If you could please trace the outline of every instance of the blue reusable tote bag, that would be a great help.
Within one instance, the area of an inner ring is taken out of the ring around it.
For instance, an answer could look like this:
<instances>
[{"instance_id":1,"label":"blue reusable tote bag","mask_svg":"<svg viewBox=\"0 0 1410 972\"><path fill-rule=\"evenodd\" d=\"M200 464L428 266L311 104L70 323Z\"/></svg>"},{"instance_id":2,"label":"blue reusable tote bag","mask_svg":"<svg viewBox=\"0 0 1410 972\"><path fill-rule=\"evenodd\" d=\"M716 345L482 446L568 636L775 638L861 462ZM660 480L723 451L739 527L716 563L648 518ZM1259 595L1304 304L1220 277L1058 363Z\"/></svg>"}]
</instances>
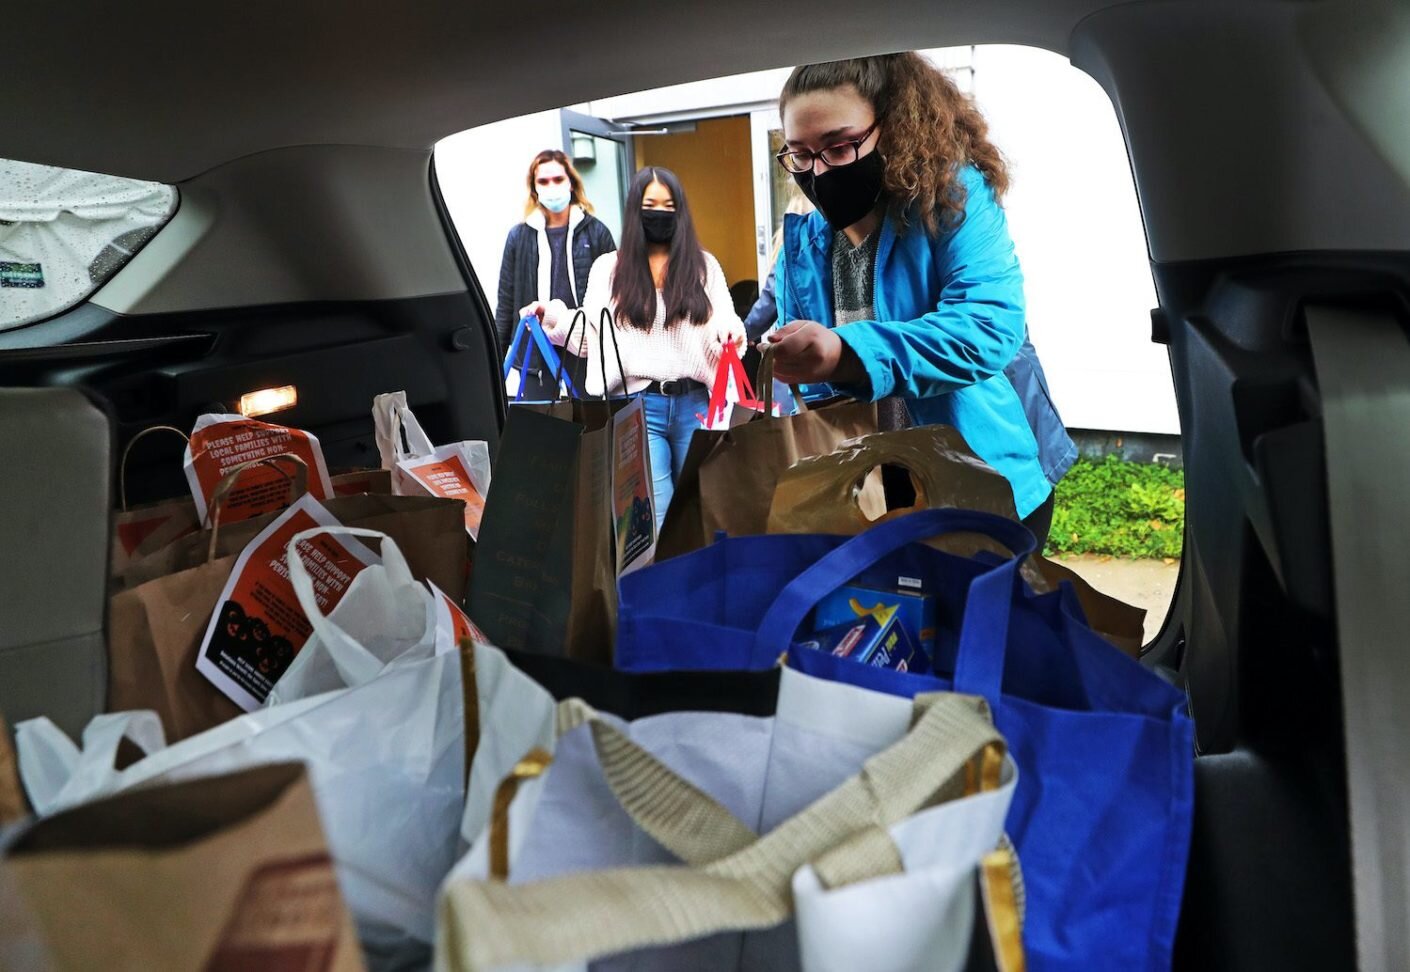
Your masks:
<instances>
[{"instance_id":1,"label":"blue reusable tote bag","mask_svg":"<svg viewBox=\"0 0 1410 972\"><path fill-rule=\"evenodd\" d=\"M509 351L503 364L503 377L507 380L512 369L519 368L521 375L526 373L533 349L537 350L556 379L556 384L566 388L570 398L578 398L579 394L570 376L564 372L564 366L557 351L547 336L537 315L529 315L520 320L516 327ZM521 380L515 395L515 402L524 401L524 381ZM569 338L573 334L570 327Z\"/></svg>"},{"instance_id":2,"label":"blue reusable tote bag","mask_svg":"<svg viewBox=\"0 0 1410 972\"><path fill-rule=\"evenodd\" d=\"M1017 573L1020 559L1034 548L1033 536L1012 520L975 512L936 508L887 521L853 538L783 535L729 539L622 578L617 665L635 670L767 667L786 653L789 664L811 674L898 695L950 689L987 698L1021 773L1006 827L1018 849L1027 889L1025 941L1030 969L1169 969L1182 894L1192 818L1193 732L1182 694L1089 630L1071 590L1035 596ZM937 671L953 670L953 677L894 672L808 649L789 649L814 606L827 594L874 567L921 579L938 599ZM986 533L1017 556L999 563L947 554L918 542L955 531Z\"/></svg>"}]
</instances>

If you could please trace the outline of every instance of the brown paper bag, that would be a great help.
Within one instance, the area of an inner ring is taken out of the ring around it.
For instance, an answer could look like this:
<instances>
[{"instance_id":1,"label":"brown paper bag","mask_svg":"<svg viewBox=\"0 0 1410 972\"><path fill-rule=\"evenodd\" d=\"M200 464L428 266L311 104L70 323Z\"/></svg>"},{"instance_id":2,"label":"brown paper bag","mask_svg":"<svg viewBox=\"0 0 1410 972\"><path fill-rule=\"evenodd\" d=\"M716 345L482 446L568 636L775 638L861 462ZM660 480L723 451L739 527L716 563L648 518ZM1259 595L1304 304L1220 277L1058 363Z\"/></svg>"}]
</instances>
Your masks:
<instances>
[{"instance_id":1,"label":"brown paper bag","mask_svg":"<svg viewBox=\"0 0 1410 972\"><path fill-rule=\"evenodd\" d=\"M114 513L114 522L110 569L113 574L121 573L132 561L139 559L181 537L194 532L200 527L194 504L188 496L121 510Z\"/></svg>"},{"instance_id":2,"label":"brown paper bag","mask_svg":"<svg viewBox=\"0 0 1410 972\"><path fill-rule=\"evenodd\" d=\"M188 496L127 508L124 495L123 508L114 514L114 540L112 546L111 573L121 576L129 565L162 550L178 539L198 532L202 527L193 500ZM348 471L331 476L334 494L339 497L366 495L392 495L390 471L369 469Z\"/></svg>"},{"instance_id":3,"label":"brown paper bag","mask_svg":"<svg viewBox=\"0 0 1410 972\"><path fill-rule=\"evenodd\" d=\"M754 414L750 421L725 431L696 431L658 539L656 556L657 562L708 546L720 530L731 536L759 535L767 531L769 511L780 475L800 459L830 453L847 440L878 431L875 403L839 402L808 408L797 395L801 411L794 415L774 418L765 411ZM862 484L860 495L868 510L885 511L879 477ZM763 390L766 411L772 398L772 355L764 353L757 383Z\"/></svg>"},{"instance_id":4,"label":"brown paper bag","mask_svg":"<svg viewBox=\"0 0 1410 972\"><path fill-rule=\"evenodd\" d=\"M28 815L28 804L18 775L18 764L13 746L9 726L0 714L0 827L21 819Z\"/></svg>"},{"instance_id":5,"label":"brown paper bag","mask_svg":"<svg viewBox=\"0 0 1410 972\"><path fill-rule=\"evenodd\" d=\"M428 497L400 497L387 494L363 494L337 497L322 503L341 523L389 533L405 556L414 575L431 579L438 587L454 596L465 589L466 565L471 543L464 531L463 504L453 500ZM168 543L165 547L129 564L125 570L113 578L111 590L120 591L219 558L238 553L280 513L276 512L212 529L202 530ZM460 536L442 533L441 526L452 510L459 513Z\"/></svg>"},{"instance_id":6,"label":"brown paper bag","mask_svg":"<svg viewBox=\"0 0 1410 972\"><path fill-rule=\"evenodd\" d=\"M118 479L120 506L115 513L110 570L115 574L123 570L129 562L160 548L177 538L193 532L201 526L194 502L189 495L131 507L128 503L127 486L128 461L134 446L143 439L154 433L167 433L178 438L184 445L188 440L184 432L172 426L159 425L141 430L130 439L123 451L119 467Z\"/></svg>"},{"instance_id":7,"label":"brown paper bag","mask_svg":"<svg viewBox=\"0 0 1410 972\"><path fill-rule=\"evenodd\" d=\"M14 906L38 940L24 943L45 952L55 970L113 970L234 972L253 969L348 972L365 968L352 920L342 900L309 783L300 764L272 764L223 776L142 788L49 817L19 837L0 866ZM19 943L0 941L0 952Z\"/></svg>"},{"instance_id":8,"label":"brown paper bag","mask_svg":"<svg viewBox=\"0 0 1410 972\"><path fill-rule=\"evenodd\" d=\"M823 533L854 535L879 522L922 509L950 507L977 510L1017 519L1009 482L974 453L956 428L933 425L867 436L850 442L831 454L802 459L780 475L767 520L768 533ZM1074 572L1035 553L1029 557L1022 568L1023 577L1036 592L1053 591L1064 581L1071 583L1092 629L1131 657L1138 657L1144 642L1144 610L1099 592ZM910 474L916 497L914 506L877 515L869 508L864 511L858 499L858 486L883 465L903 468ZM962 556L971 556L982 550L1009 555L990 538L969 534L953 534L930 541L931 546Z\"/></svg>"},{"instance_id":9,"label":"brown paper bag","mask_svg":"<svg viewBox=\"0 0 1410 972\"><path fill-rule=\"evenodd\" d=\"M612 416L631 399L603 401L577 400L546 404L514 404L501 439L475 553L477 564L470 585L469 614L497 646L610 664L616 619L616 581L611 513Z\"/></svg>"},{"instance_id":10,"label":"brown paper bag","mask_svg":"<svg viewBox=\"0 0 1410 972\"><path fill-rule=\"evenodd\" d=\"M392 494L392 479L390 470L382 469L354 469L333 474L331 478L334 494L338 497L368 494L387 495Z\"/></svg>"},{"instance_id":11,"label":"brown paper bag","mask_svg":"<svg viewBox=\"0 0 1410 972\"><path fill-rule=\"evenodd\" d=\"M201 640L235 563L245 546L279 513L272 513L226 526L219 524L218 517L213 528L179 539L161 551L131 565L121 579L128 585L109 597L109 711L152 709L158 713L170 743L233 719L242 711L195 670ZM424 497L363 495L335 498L323 504L344 525L386 532L403 552L413 575L451 593L464 589L469 539L463 528L463 505L457 501Z\"/></svg>"}]
</instances>

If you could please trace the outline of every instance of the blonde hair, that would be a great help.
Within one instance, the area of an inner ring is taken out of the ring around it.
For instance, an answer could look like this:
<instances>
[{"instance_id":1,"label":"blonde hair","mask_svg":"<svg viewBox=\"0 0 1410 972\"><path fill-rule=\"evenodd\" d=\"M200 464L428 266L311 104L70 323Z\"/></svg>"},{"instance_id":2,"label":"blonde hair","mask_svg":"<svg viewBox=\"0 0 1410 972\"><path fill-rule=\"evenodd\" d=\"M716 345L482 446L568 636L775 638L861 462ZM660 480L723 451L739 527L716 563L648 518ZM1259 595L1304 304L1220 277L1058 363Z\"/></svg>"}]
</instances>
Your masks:
<instances>
[{"instance_id":1,"label":"blonde hair","mask_svg":"<svg viewBox=\"0 0 1410 972\"><path fill-rule=\"evenodd\" d=\"M535 181L537 170L543 163L556 162L563 166L571 187L571 203L579 206L589 215L594 214L594 208L586 196L583 180L564 151L553 149L547 149L538 153L530 164L526 180L529 195L524 210L526 217L532 214L539 206Z\"/></svg>"}]
</instances>

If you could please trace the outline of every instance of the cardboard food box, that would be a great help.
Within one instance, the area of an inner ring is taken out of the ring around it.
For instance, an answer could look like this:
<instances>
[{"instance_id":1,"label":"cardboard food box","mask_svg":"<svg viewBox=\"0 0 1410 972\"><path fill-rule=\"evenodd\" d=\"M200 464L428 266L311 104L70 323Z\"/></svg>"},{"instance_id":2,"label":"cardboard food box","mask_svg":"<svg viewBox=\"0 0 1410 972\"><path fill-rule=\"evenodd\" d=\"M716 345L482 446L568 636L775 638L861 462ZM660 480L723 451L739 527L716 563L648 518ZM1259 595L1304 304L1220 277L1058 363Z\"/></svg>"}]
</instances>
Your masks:
<instances>
[{"instance_id":1,"label":"cardboard food box","mask_svg":"<svg viewBox=\"0 0 1410 972\"><path fill-rule=\"evenodd\" d=\"M817 606L814 618L814 629L819 631L854 622L869 615L882 624L894 616L910 640L928 659L933 659L936 639L937 614L935 597L904 585L909 578L897 578L894 584L877 583L871 578L867 582L846 585L824 598Z\"/></svg>"},{"instance_id":2,"label":"cardboard food box","mask_svg":"<svg viewBox=\"0 0 1410 972\"><path fill-rule=\"evenodd\" d=\"M817 631L809 638L797 644L800 648L824 651L836 656L852 659L862 664L896 670L924 673L929 671L928 659L915 645L894 615L881 622L875 616L869 615L830 628Z\"/></svg>"}]
</instances>

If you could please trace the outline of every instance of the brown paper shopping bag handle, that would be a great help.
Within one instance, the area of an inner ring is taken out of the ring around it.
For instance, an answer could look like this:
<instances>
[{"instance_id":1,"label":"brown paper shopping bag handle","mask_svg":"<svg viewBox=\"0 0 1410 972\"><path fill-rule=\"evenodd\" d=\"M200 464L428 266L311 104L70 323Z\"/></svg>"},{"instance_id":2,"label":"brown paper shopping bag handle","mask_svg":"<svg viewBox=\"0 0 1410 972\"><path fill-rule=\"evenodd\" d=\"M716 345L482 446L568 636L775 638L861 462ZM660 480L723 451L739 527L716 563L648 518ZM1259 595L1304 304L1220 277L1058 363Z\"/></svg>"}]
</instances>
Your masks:
<instances>
[{"instance_id":1,"label":"brown paper shopping bag handle","mask_svg":"<svg viewBox=\"0 0 1410 972\"><path fill-rule=\"evenodd\" d=\"M793 478L806 476L808 495L818 500L831 495L853 517L858 529L937 505L973 509L1017 520L1008 481L981 461L956 429L938 425L871 434L854 440L830 455L804 459L782 475L775 490L775 498L789 491ZM862 487L868 476L885 466L905 470L915 491L915 501L908 507L885 511L879 519L871 519L859 505Z\"/></svg>"},{"instance_id":2,"label":"brown paper shopping bag handle","mask_svg":"<svg viewBox=\"0 0 1410 972\"><path fill-rule=\"evenodd\" d=\"M302 458L291 453L284 453L243 463L231 469L217 484L211 495L207 525L210 531L206 562L214 559L217 545L221 511L230 492L243 473L254 467L263 465L274 469L286 478L290 484L289 504L295 502L307 492L308 482L308 465ZM293 476L280 466L281 461L291 463L294 467Z\"/></svg>"},{"instance_id":3,"label":"brown paper shopping bag handle","mask_svg":"<svg viewBox=\"0 0 1410 972\"><path fill-rule=\"evenodd\" d=\"M127 469L130 453L137 442L151 433L162 431L174 433L181 437L182 441L189 444L189 438L181 429L167 425L157 425L143 429L131 438L124 449L120 460L119 479L120 507L122 511L126 512L128 508L127 491Z\"/></svg>"},{"instance_id":4,"label":"brown paper shopping bag handle","mask_svg":"<svg viewBox=\"0 0 1410 972\"><path fill-rule=\"evenodd\" d=\"M775 348L774 344L765 344L761 350L761 358L757 378L763 406L763 416L773 418L773 379ZM809 410L798 385L790 384L798 412L803 413Z\"/></svg>"}]
</instances>

